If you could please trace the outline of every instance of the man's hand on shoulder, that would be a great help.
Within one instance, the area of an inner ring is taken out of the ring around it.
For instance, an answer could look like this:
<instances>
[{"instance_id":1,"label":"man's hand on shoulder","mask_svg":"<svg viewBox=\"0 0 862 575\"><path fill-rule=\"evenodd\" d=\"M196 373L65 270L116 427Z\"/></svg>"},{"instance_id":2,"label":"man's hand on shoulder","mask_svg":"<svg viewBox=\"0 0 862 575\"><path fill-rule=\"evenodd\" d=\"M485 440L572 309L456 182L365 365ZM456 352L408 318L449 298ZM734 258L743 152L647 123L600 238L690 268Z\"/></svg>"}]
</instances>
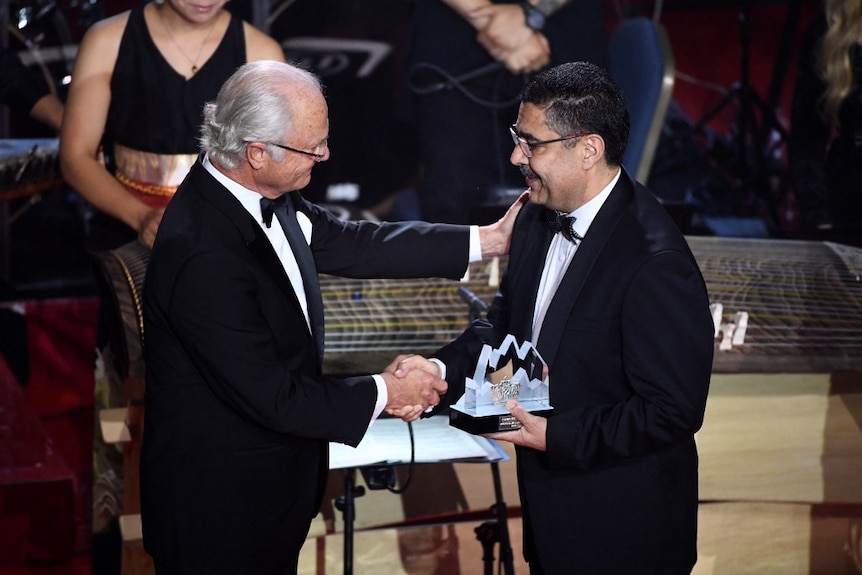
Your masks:
<instances>
[{"instance_id":1,"label":"man's hand on shoulder","mask_svg":"<svg viewBox=\"0 0 862 575\"><path fill-rule=\"evenodd\" d=\"M515 220L523 205L529 201L530 194L529 190L523 192L515 202L509 207L504 215L495 223L485 226L479 227L480 244L483 258L489 258L499 256L507 255L509 251L511 237L514 226Z\"/></svg>"}]
</instances>

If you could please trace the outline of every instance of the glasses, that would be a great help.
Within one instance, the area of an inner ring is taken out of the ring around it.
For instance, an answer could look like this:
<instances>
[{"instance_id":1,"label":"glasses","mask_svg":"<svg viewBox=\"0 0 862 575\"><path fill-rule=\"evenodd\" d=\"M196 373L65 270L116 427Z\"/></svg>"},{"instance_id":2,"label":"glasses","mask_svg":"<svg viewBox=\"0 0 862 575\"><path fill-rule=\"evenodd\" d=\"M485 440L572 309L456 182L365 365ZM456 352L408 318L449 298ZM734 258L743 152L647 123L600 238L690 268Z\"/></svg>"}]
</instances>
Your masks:
<instances>
[{"instance_id":1,"label":"glasses","mask_svg":"<svg viewBox=\"0 0 862 575\"><path fill-rule=\"evenodd\" d=\"M312 158L316 162L320 162L326 157L326 153L319 153L308 151L298 149L276 143L270 142L261 142L267 145L271 145L279 148L284 150L300 154L305 155ZM325 148L328 147L328 143L324 142L321 146ZM247 143L251 143L248 140Z\"/></svg>"},{"instance_id":2,"label":"glasses","mask_svg":"<svg viewBox=\"0 0 862 575\"><path fill-rule=\"evenodd\" d=\"M592 132L583 132L566 136L559 138L535 142L529 142L518 134L516 131L516 127L513 123L509 128L510 133L514 144L518 145L527 158L532 158L532 149L534 148L552 143L570 140L582 137L590 134Z\"/></svg>"}]
</instances>

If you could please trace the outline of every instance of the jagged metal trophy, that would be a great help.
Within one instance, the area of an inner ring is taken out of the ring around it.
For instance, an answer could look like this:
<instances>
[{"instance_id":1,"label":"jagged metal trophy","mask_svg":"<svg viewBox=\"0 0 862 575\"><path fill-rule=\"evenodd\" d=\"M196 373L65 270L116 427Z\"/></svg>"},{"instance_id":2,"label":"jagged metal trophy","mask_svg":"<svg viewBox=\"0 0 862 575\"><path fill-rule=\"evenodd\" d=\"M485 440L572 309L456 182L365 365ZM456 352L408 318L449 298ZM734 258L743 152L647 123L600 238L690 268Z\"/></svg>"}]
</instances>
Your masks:
<instances>
[{"instance_id":1,"label":"jagged metal trophy","mask_svg":"<svg viewBox=\"0 0 862 575\"><path fill-rule=\"evenodd\" d=\"M450 425L476 435L519 429L522 424L506 410L506 402L511 399L517 400L526 410L538 415L548 416L553 410L549 400L549 384L545 362L530 342L518 343L514 336L507 335L498 350L484 344L477 362L473 378L467 378L464 395L455 403L450 406Z\"/></svg>"}]
</instances>

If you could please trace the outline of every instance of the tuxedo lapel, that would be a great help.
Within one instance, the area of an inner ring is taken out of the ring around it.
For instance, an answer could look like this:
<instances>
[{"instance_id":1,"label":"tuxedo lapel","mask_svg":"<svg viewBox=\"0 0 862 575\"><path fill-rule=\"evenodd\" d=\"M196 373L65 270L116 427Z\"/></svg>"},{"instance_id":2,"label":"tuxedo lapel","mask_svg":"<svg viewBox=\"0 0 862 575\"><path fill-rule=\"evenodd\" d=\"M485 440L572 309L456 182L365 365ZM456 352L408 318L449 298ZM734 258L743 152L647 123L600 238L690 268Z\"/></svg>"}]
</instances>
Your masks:
<instances>
[{"instance_id":1,"label":"tuxedo lapel","mask_svg":"<svg viewBox=\"0 0 862 575\"><path fill-rule=\"evenodd\" d=\"M616 227L625 208L633 199L633 185L624 170L620 178L590 226L585 238L581 241L561 282L551 301L542 326L537 348L548 365L552 365L563 338L563 331L577 299L589 277L591 271L599 257L610 257L603 253L606 243Z\"/></svg>"},{"instance_id":2,"label":"tuxedo lapel","mask_svg":"<svg viewBox=\"0 0 862 575\"><path fill-rule=\"evenodd\" d=\"M299 315L303 315L302 307L286 273L269 240L256 221L230 192L208 173L199 160L192 168L188 176L196 190L204 200L211 203L229 219L239 230L242 235L250 254L255 258L285 293L289 300L293 302Z\"/></svg>"},{"instance_id":3,"label":"tuxedo lapel","mask_svg":"<svg viewBox=\"0 0 862 575\"><path fill-rule=\"evenodd\" d=\"M293 200L293 194L290 194L286 202L281 206L275 208L275 214L284 231L298 264L303 281L312 334L315 341L319 359L322 364L324 350L324 318L322 296L316 266L312 252L303 234L296 216L296 206Z\"/></svg>"},{"instance_id":4,"label":"tuxedo lapel","mask_svg":"<svg viewBox=\"0 0 862 575\"><path fill-rule=\"evenodd\" d=\"M545 259L554 234L543 220L545 209L539 206L531 206L530 210L525 209L522 213L523 224L519 222L519 226L525 233L517 243L524 252L517 259L510 258L507 273L510 282L509 291L514 296L509 304L510 308L510 317L509 332L521 341L529 341L532 336L532 325L538 290ZM516 251L516 240L513 236L512 252Z\"/></svg>"},{"instance_id":5,"label":"tuxedo lapel","mask_svg":"<svg viewBox=\"0 0 862 575\"><path fill-rule=\"evenodd\" d=\"M295 302L298 313L302 314L302 309L300 303L281 262L278 258L269 240L265 235L262 230L258 229L255 239L247 244L249 251L253 257L259 261L264 268L291 300ZM253 218L249 215L250 220L257 225Z\"/></svg>"}]
</instances>

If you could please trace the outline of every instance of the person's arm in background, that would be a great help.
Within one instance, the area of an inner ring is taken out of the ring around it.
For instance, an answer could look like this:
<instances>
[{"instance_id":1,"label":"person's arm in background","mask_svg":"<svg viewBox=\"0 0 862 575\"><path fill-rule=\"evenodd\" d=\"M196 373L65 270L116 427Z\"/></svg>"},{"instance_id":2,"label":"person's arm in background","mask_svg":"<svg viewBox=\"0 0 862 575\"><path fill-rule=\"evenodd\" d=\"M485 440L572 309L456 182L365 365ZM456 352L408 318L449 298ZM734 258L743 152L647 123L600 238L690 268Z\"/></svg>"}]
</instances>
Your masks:
<instances>
[{"instance_id":1,"label":"person's arm in background","mask_svg":"<svg viewBox=\"0 0 862 575\"><path fill-rule=\"evenodd\" d=\"M60 163L64 178L83 198L97 209L123 222L137 232L142 245L151 246L163 211L146 205L125 188L105 167L99 158L100 146L105 128L111 99L110 80L119 50L119 45L128 17L128 12L97 23L90 28L81 42L74 66L60 141Z\"/></svg>"},{"instance_id":2,"label":"person's arm in background","mask_svg":"<svg viewBox=\"0 0 862 575\"><path fill-rule=\"evenodd\" d=\"M59 132L61 127L64 105L53 92L47 83L40 75L32 73L30 69L26 68L17 55L3 48L0 66L0 101L16 111L26 113L34 119Z\"/></svg>"},{"instance_id":3,"label":"person's arm in background","mask_svg":"<svg viewBox=\"0 0 862 575\"><path fill-rule=\"evenodd\" d=\"M37 101L30 110L30 116L34 119L46 125L59 132L61 129L64 112L64 105L54 94L50 93L44 96Z\"/></svg>"},{"instance_id":4,"label":"person's arm in background","mask_svg":"<svg viewBox=\"0 0 862 575\"><path fill-rule=\"evenodd\" d=\"M511 73L536 71L547 65L550 58L550 46L546 37L528 24L524 5L528 3L543 16L542 21L550 17L558 10L573 0L533 0L512 4L491 4L470 11L470 16L481 20L484 24L477 37L477 41L496 59L504 63Z\"/></svg>"},{"instance_id":5,"label":"person's arm in background","mask_svg":"<svg viewBox=\"0 0 862 575\"><path fill-rule=\"evenodd\" d=\"M488 0L440 0L445 4L457 12L464 20L468 22L478 31L482 30L490 21L489 17L482 18L477 16L473 16L474 11L494 5Z\"/></svg>"},{"instance_id":6,"label":"person's arm in background","mask_svg":"<svg viewBox=\"0 0 862 575\"><path fill-rule=\"evenodd\" d=\"M472 25L478 32L476 40L482 45L492 58L504 64L511 73L518 73L537 70L548 64L551 49L545 36L526 26L523 10L519 4L495 5L486 0L441 0ZM490 38L506 37L507 41L503 45L494 41Z\"/></svg>"}]
</instances>

